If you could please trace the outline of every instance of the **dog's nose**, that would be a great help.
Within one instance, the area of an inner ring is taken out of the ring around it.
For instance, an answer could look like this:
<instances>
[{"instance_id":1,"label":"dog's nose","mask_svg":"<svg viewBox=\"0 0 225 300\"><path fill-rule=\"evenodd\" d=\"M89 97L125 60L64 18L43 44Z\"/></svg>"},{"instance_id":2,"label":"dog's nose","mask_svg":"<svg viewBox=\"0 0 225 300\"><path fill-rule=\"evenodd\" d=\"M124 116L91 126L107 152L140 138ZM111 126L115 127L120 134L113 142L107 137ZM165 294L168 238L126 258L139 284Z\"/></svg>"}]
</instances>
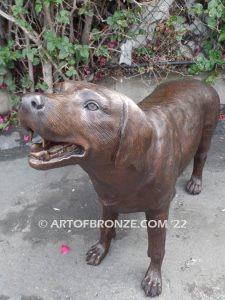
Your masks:
<instances>
[{"instance_id":1,"label":"dog's nose","mask_svg":"<svg viewBox=\"0 0 225 300\"><path fill-rule=\"evenodd\" d=\"M41 110L44 106L44 100L42 95L38 94L27 94L29 95L24 95L22 98L21 107L27 109L32 109L30 108L37 110Z\"/></svg>"}]
</instances>

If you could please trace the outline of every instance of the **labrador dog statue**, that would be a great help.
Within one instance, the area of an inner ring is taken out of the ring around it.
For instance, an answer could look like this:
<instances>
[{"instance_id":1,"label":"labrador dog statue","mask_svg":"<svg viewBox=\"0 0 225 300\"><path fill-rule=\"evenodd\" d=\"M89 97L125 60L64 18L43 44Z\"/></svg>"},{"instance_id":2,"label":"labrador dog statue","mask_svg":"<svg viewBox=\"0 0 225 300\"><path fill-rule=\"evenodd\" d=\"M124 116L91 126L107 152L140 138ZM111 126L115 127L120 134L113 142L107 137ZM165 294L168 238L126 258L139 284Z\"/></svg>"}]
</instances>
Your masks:
<instances>
[{"instance_id":1,"label":"labrador dog statue","mask_svg":"<svg viewBox=\"0 0 225 300\"><path fill-rule=\"evenodd\" d=\"M68 81L58 84L54 93L50 94L31 93L23 96L21 107L19 113L21 125L32 133L36 132L41 136L43 142L32 145L29 154L29 163L32 168L43 170L74 164L78 164L88 173L102 205L103 212L102 217L103 221L109 220L114 223L120 213L145 212L147 222L151 220L164 222L168 217L170 203L176 192L175 187L177 178L194 157L193 172L186 188L189 193L195 195L201 193L202 183L202 172L213 133L217 123L219 112L219 98L215 90L198 80L187 80L171 81L161 84L147 97L137 105L126 96L99 85L89 83ZM148 236L148 256L152 259L141 285L147 296L153 297L159 295L162 290L161 267L165 251L166 228L162 226L147 226ZM115 228L102 227L100 231L100 240L87 252L86 259L87 263L95 266L99 264L109 251L111 239L116 235Z\"/></svg>"}]
</instances>

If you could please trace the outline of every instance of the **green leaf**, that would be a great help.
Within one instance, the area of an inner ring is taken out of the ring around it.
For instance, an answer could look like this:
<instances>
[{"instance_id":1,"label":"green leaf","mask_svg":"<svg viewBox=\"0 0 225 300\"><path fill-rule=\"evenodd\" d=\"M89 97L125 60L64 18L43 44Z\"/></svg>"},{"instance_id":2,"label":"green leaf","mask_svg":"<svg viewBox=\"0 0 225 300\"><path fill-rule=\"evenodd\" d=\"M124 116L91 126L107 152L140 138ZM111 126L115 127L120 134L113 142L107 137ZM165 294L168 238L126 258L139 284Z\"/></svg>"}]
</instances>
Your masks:
<instances>
[{"instance_id":1,"label":"green leaf","mask_svg":"<svg viewBox=\"0 0 225 300\"><path fill-rule=\"evenodd\" d=\"M17 95L13 94L12 94L11 98L13 106L16 107L18 107L19 106L21 101L21 97ZM16 119L16 116L15 117Z\"/></svg>"},{"instance_id":2,"label":"green leaf","mask_svg":"<svg viewBox=\"0 0 225 300\"><path fill-rule=\"evenodd\" d=\"M0 124L0 130L2 130L6 128L8 125L9 127L10 122L9 119L8 121L2 124Z\"/></svg>"},{"instance_id":3,"label":"green leaf","mask_svg":"<svg viewBox=\"0 0 225 300\"><path fill-rule=\"evenodd\" d=\"M40 59L38 57L34 57L32 64L33 62L33 66L36 66L40 64Z\"/></svg>"},{"instance_id":4,"label":"green leaf","mask_svg":"<svg viewBox=\"0 0 225 300\"><path fill-rule=\"evenodd\" d=\"M28 52L27 55L28 61L29 59L32 63L34 56L32 52Z\"/></svg>"},{"instance_id":5,"label":"green leaf","mask_svg":"<svg viewBox=\"0 0 225 300\"><path fill-rule=\"evenodd\" d=\"M175 16L172 16L168 19L167 23L169 26L173 25L185 23L183 22L185 21L184 17L176 15L173 15Z\"/></svg>"},{"instance_id":6,"label":"green leaf","mask_svg":"<svg viewBox=\"0 0 225 300\"><path fill-rule=\"evenodd\" d=\"M87 59L88 59L89 55L89 52L87 47L82 47L80 50L80 54L82 58Z\"/></svg>"},{"instance_id":7,"label":"green leaf","mask_svg":"<svg viewBox=\"0 0 225 300\"><path fill-rule=\"evenodd\" d=\"M26 75L25 76L21 78L21 84L23 88L28 89L32 86L33 82L32 81L29 77L30 76Z\"/></svg>"},{"instance_id":8,"label":"green leaf","mask_svg":"<svg viewBox=\"0 0 225 300\"><path fill-rule=\"evenodd\" d=\"M49 6L51 2L51 0L42 0L43 4Z\"/></svg>"},{"instance_id":9,"label":"green leaf","mask_svg":"<svg viewBox=\"0 0 225 300\"><path fill-rule=\"evenodd\" d=\"M23 0L15 0L15 2L16 6L21 7L23 7Z\"/></svg>"},{"instance_id":10,"label":"green leaf","mask_svg":"<svg viewBox=\"0 0 225 300\"><path fill-rule=\"evenodd\" d=\"M222 54L221 50L217 49L211 49L209 53L210 61L213 63L218 63L220 62L222 58Z\"/></svg>"},{"instance_id":11,"label":"green leaf","mask_svg":"<svg viewBox=\"0 0 225 300\"><path fill-rule=\"evenodd\" d=\"M119 20L118 19L117 24L125 28L128 27L128 24L126 20Z\"/></svg>"},{"instance_id":12,"label":"green leaf","mask_svg":"<svg viewBox=\"0 0 225 300\"><path fill-rule=\"evenodd\" d=\"M63 3L63 0L54 0L54 2L58 5Z\"/></svg>"},{"instance_id":13,"label":"green leaf","mask_svg":"<svg viewBox=\"0 0 225 300\"><path fill-rule=\"evenodd\" d=\"M101 31L98 29L97 28L93 28L90 34L90 40L94 41L98 41L100 39L101 35Z\"/></svg>"},{"instance_id":14,"label":"green leaf","mask_svg":"<svg viewBox=\"0 0 225 300\"><path fill-rule=\"evenodd\" d=\"M68 77L72 77L72 76L77 74L76 69L75 71L74 67L70 66L66 72L66 74Z\"/></svg>"},{"instance_id":15,"label":"green leaf","mask_svg":"<svg viewBox=\"0 0 225 300\"><path fill-rule=\"evenodd\" d=\"M103 46L99 46L95 51L95 55L98 56L103 56L107 58L108 58L110 57L108 49L105 45L101 45Z\"/></svg>"},{"instance_id":16,"label":"green leaf","mask_svg":"<svg viewBox=\"0 0 225 300\"><path fill-rule=\"evenodd\" d=\"M13 81L12 77L12 73L10 72L8 72L5 76L4 82L8 85L10 85Z\"/></svg>"},{"instance_id":17,"label":"green leaf","mask_svg":"<svg viewBox=\"0 0 225 300\"><path fill-rule=\"evenodd\" d=\"M141 28L139 30L139 35L147 35L147 31Z\"/></svg>"},{"instance_id":18,"label":"green leaf","mask_svg":"<svg viewBox=\"0 0 225 300\"><path fill-rule=\"evenodd\" d=\"M7 75L4 79L4 83L6 84L9 91L14 92L16 89L16 85L13 79L12 80L12 75L9 73L7 73Z\"/></svg>"},{"instance_id":19,"label":"green leaf","mask_svg":"<svg viewBox=\"0 0 225 300\"><path fill-rule=\"evenodd\" d=\"M217 77L218 76L214 73L213 73L207 77L205 81L206 83L210 84L214 84Z\"/></svg>"},{"instance_id":20,"label":"green leaf","mask_svg":"<svg viewBox=\"0 0 225 300\"><path fill-rule=\"evenodd\" d=\"M13 15L16 17L23 13L23 11L22 7L14 5L13 4L12 9ZM18 21L21 25L23 24L21 24L22 20L18 20Z\"/></svg>"},{"instance_id":21,"label":"green leaf","mask_svg":"<svg viewBox=\"0 0 225 300\"><path fill-rule=\"evenodd\" d=\"M114 24L112 16L110 16L106 19L106 23L111 26Z\"/></svg>"},{"instance_id":22,"label":"green leaf","mask_svg":"<svg viewBox=\"0 0 225 300\"><path fill-rule=\"evenodd\" d=\"M217 20L215 18L209 17L207 19L207 23L209 27L214 28L215 28L217 24Z\"/></svg>"},{"instance_id":23,"label":"green leaf","mask_svg":"<svg viewBox=\"0 0 225 300\"><path fill-rule=\"evenodd\" d=\"M59 57L60 59L64 59L68 57L71 57L74 53L75 52L74 45L71 43L70 42L67 36L62 36L59 40L57 46L57 47L60 51L59 53Z\"/></svg>"},{"instance_id":24,"label":"green leaf","mask_svg":"<svg viewBox=\"0 0 225 300\"><path fill-rule=\"evenodd\" d=\"M192 75L199 74L200 71L198 65L196 64L197 65L193 65L188 68L188 74Z\"/></svg>"},{"instance_id":25,"label":"green leaf","mask_svg":"<svg viewBox=\"0 0 225 300\"><path fill-rule=\"evenodd\" d=\"M211 61L211 60L208 59L201 54L197 57L196 62L196 63L198 67L198 71L200 72L207 71L211 71L214 65Z\"/></svg>"},{"instance_id":26,"label":"green leaf","mask_svg":"<svg viewBox=\"0 0 225 300\"><path fill-rule=\"evenodd\" d=\"M51 31L52 30L48 30L44 32L44 36L45 40L52 40L56 38L56 36L55 32Z\"/></svg>"},{"instance_id":27,"label":"green leaf","mask_svg":"<svg viewBox=\"0 0 225 300\"><path fill-rule=\"evenodd\" d=\"M57 46L58 42L58 38L56 36L55 32L51 31L52 30L48 30L44 32L44 38L46 42L46 46L49 52L50 50L50 52L54 51Z\"/></svg>"},{"instance_id":28,"label":"green leaf","mask_svg":"<svg viewBox=\"0 0 225 300\"><path fill-rule=\"evenodd\" d=\"M29 31L33 31L33 29L31 25L32 24L30 24L25 20L21 19L19 20L18 18L17 22L22 26L29 30Z\"/></svg>"},{"instance_id":29,"label":"green leaf","mask_svg":"<svg viewBox=\"0 0 225 300\"><path fill-rule=\"evenodd\" d=\"M56 47L56 43L55 45L54 41L50 41L48 42L47 43L47 47L48 51L52 52L53 51L54 51Z\"/></svg>"},{"instance_id":30,"label":"green leaf","mask_svg":"<svg viewBox=\"0 0 225 300\"><path fill-rule=\"evenodd\" d=\"M113 17L116 19L119 19L123 17L124 16L124 12L121 10L117 11L116 10Z\"/></svg>"},{"instance_id":31,"label":"green leaf","mask_svg":"<svg viewBox=\"0 0 225 300\"><path fill-rule=\"evenodd\" d=\"M0 75L5 75L7 73L7 69L5 67L1 66L0 67Z\"/></svg>"},{"instance_id":32,"label":"green leaf","mask_svg":"<svg viewBox=\"0 0 225 300\"><path fill-rule=\"evenodd\" d=\"M176 39L177 41L181 41L183 37L181 36L183 35L176 35Z\"/></svg>"},{"instance_id":33,"label":"green leaf","mask_svg":"<svg viewBox=\"0 0 225 300\"><path fill-rule=\"evenodd\" d=\"M42 10L42 2L39 0L37 0L35 3L35 11L37 14L41 14L40 13Z\"/></svg>"},{"instance_id":34,"label":"green leaf","mask_svg":"<svg viewBox=\"0 0 225 300\"><path fill-rule=\"evenodd\" d=\"M67 10L62 10L58 13L60 14L56 17L56 19L59 23L68 24L70 23L70 18L69 20L70 14L71 13Z\"/></svg>"},{"instance_id":35,"label":"green leaf","mask_svg":"<svg viewBox=\"0 0 225 300\"><path fill-rule=\"evenodd\" d=\"M67 62L68 64L74 66L76 62L74 59L69 59Z\"/></svg>"},{"instance_id":36,"label":"green leaf","mask_svg":"<svg viewBox=\"0 0 225 300\"><path fill-rule=\"evenodd\" d=\"M92 9L88 9L86 13L88 16L92 17L94 15L94 11Z\"/></svg>"},{"instance_id":37,"label":"green leaf","mask_svg":"<svg viewBox=\"0 0 225 300\"><path fill-rule=\"evenodd\" d=\"M202 14L203 12L203 5L200 3L195 3L195 5L194 3L190 9L190 13L192 13L198 15L198 16Z\"/></svg>"},{"instance_id":38,"label":"green leaf","mask_svg":"<svg viewBox=\"0 0 225 300\"><path fill-rule=\"evenodd\" d=\"M24 48L22 51L22 55L23 57L27 57L32 63L33 61L35 53L36 55L37 53L37 49L35 48Z\"/></svg>"},{"instance_id":39,"label":"green leaf","mask_svg":"<svg viewBox=\"0 0 225 300\"><path fill-rule=\"evenodd\" d=\"M208 39L208 40L205 41L203 45L203 48L206 53L210 53L209 52L212 48L213 46L212 41Z\"/></svg>"},{"instance_id":40,"label":"green leaf","mask_svg":"<svg viewBox=\"0 0 225 300\"><path fill-rule=\"evenodd\" d=\"M89 53L88 46L84 45L85 46L81 45L77 44L77 46L76 44L74 48L75 50L75 55L78 61L79 59L85 62L87 62L89 55Z\"/></svg>"},{"instance_id":41,"label":"green leaf","mask_svg":"<svg viewBox=\"0 0 225 300\"><path fill-rule=\"evenodd\" d=\"M22 56L22 51L18 50L17 50L13 52L13 59L16 60L21 58Z\"/></svg>"},{"instance_id":42,"label":"green leaf","mask_svg":"<svg viewBox=\"0 0 225 300\"><path fill-rule=\"evenodd\" d=\"M41 89L42 91L46 91L48 88L48 84L44 82L36 84L35 88L37 89Z\"/></svg>"},{"instance_id":43,"label":"green leaf","mask_svg":"<svg viewBox=\"0 0 225 300\"><path fill-rule=\"evenodd\" d=\"M62 48L59 53L59 57L58 55L59 59L64 59L68 57L69 55L70 54L66 51L65 50L63 47Z\"/></svg>"},{"instance_id":44,"label":"green leaf","mask_svg":"<svg viewBox=\"0 0 225 300\"><path fill-rule=\"evenodd\" d=\"M86 8L82 7L78 9L78 15L82 15L85 14L85 9Z\"/></svg>"},{"instance_id":45,"label":"green leaf","mask_svg":"<svg viewBox=\"0 0 225 300\"><path fill-rule=\"evenodd\" d=\"M209 17L214 18L220 18L222 16L224 8L222 2L221 4L221 0L210 0L208 3L208 13Z\"/></svg>"},{"instance_id":46,"label":"green leaf","mask_svg":"<svg viewBox=\"0 0 225 300\"><path fill-rule=\"evenodd\" d=\"M220 33L219 38L219 42L221 42L225 41L225 31L224 31Z\"/></svg>"},{"instance_id":47,"label":"green leaf","mask_svg":"<svg viewBox=\"0 0 225 300\"><path fill-rule=\"evenodd\" d=\"M152 56L154 52L151 48L149 48L142 46L143 47L137 48L135 50L135 54L139 57L143 57L141 56L147 55Z\"/></svg>"}]
</instances>

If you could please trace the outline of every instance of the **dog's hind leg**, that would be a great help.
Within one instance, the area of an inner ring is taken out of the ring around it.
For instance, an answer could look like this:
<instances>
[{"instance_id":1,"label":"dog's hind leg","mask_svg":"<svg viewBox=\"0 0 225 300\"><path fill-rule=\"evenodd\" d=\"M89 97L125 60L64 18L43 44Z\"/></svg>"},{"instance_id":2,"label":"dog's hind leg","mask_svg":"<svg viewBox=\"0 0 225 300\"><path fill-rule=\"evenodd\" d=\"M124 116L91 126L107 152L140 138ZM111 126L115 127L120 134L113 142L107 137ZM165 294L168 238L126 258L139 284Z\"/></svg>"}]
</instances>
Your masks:
<instances>
[{"instance_id":1,"label":"dog's hind leg","mask_svg":"<svg viewBox=\"0 0 225 300\"><path fill-rule=\"evenodd\" d=\"M116 232L115 227L109 226L105 226L104 222L109 221L113 222L118 219L118 213L113 212L106 207L104 205L103 207L102 222L100 230L100 238L98 242L90 248L86 255L86 262L91 265L99 265L100 263L107 254L109 250L110 245L112 238L116 237Z\"/></svg>"},{"instance_id":2,"label":"dog's hind leg","mask_svg":"<svg viewBox=\"0 0 225 300\"><path fill-rule=\"evenodd\" d=\"M189 193L195 195L199 194L201 192L202 186L202 175L205 162L207 157L207 153L209 149L214 130L214 125L212 128L203 130L203 132L199 146L196 153L194 157L194 161L193 172L191 177L187 184L186 188Z\"/></svg>"}]
</instances>

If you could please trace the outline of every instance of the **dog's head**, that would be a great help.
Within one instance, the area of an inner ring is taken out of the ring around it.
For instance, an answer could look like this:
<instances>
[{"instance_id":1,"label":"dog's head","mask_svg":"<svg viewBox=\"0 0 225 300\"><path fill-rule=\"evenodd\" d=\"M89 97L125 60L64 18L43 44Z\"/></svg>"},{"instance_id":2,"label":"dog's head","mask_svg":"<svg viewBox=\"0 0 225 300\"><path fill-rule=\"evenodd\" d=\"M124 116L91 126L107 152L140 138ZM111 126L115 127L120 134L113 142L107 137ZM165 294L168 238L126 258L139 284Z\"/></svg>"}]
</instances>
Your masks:
<instances>
[{"instance_id":1,"label":"dog's head","mask_svg":"<svg viewBox=\"0 0 225 300\"><path fill-rule=\"evenodd\" d=\"M108 165L114 163L117 168L122 166L131 164L139 159L146 151L149 146L151 139L151 131L144 112L131 100L125 96L116 92L100 86L89 83L77 82L67 82L60 84L57 88L57 92L53 94L43 94L33 93L23 96L21 107L19 111L19 116L21 125L32 133L36 132L42 137L43 143L32 144L29 156L29 162L32 167L36 169L48 169L71 164L79 164L86 163L94 165Z\"/></svg>"}]
</instances>

